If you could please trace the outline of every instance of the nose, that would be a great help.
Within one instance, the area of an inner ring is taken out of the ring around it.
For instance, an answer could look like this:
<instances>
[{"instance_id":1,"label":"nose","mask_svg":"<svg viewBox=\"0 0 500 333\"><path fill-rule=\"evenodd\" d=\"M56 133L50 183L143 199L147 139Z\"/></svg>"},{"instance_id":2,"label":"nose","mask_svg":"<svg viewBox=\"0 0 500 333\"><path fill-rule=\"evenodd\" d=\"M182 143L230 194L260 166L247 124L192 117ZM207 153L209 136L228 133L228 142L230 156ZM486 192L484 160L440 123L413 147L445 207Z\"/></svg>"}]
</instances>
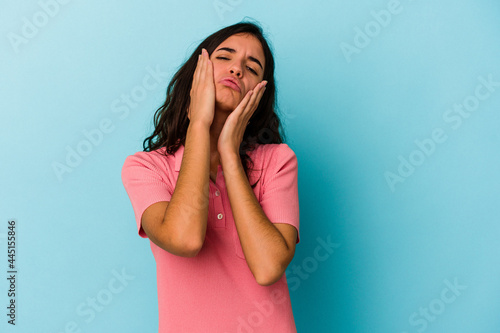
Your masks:
<instances>
[{"instance_id":1,"label":"nose","mask_svg":"<svg viewBox=\"0 0 500 333\"><path fill-rule=\"evenodd\" d=\"M231 74L235 74L237 77L241 77L242 73L241 67L239 66L235 63L234 63L231 68L230 70Z\"/></svg>"}]
</instances>

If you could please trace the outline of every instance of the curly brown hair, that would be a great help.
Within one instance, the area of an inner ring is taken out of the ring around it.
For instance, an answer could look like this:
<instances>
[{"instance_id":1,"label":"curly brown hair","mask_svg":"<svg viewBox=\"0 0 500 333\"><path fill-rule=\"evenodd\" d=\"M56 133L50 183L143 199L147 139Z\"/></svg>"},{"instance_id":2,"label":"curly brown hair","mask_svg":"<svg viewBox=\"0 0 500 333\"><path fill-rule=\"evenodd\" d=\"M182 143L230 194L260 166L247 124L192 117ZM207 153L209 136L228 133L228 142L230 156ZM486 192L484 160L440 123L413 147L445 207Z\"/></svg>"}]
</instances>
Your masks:
<instances>
[{"instance_id":1,"label":"curly brown hair","mask_svg":"<svg viewBox=\"0 0 500 333\"><path fill-rule=\"evenodd\" d=\"M180 67L171 80L166 90L166 100L162 106L157 109L154 115L154 132L143 141L143 150L149 152L166 146L165 155L174 154L180 146L185 144L186 136L189 123L187 112L190 102L190 93L194 72L197 66L198 56L204 47L210 55L217 46L233 35L241 33L247 33L256 37L261 43L265 57L265 66L263 79L267 81L266 91L246 128L239 150L242 165L248 179L248 170L253 168L253 162L246 152L254 150L257 144L264 144L283 143L285 136L280 120L277 114L276 89L274 75L275 64L273 54L260 26L251 22L241 22L222 29L212 34L200 43L186 62ZM258 181L251 185L253 189Z\"/></svg>"}]
</instances>

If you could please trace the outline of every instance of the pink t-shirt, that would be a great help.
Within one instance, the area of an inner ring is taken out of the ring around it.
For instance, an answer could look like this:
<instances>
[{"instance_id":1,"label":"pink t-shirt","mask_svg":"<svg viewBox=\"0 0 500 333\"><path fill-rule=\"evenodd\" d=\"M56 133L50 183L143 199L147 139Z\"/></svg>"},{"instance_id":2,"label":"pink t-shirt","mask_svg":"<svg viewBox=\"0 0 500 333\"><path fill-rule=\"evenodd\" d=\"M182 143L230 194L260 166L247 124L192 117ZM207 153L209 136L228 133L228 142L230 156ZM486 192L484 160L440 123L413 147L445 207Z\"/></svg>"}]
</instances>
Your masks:
<instances>
[{"instance_id":1,"label":"pink t-shirt","mask_svg":"<svg viewBox=\"0 0 500 333\"><path fill-rule=\"evenodd\" d=\"M159 332L192 333L227 333L231 332L252 333L264 332L283 333L296 332L287 282L285 273L276 283L269 286L262 286L257 283L246 263L235 225L221 165L219 165L215 184L209 179L209 202L207 228L204 244L197 256L190 258L173 255L149 241L157 266L157 281L159 316ZM258 145L254 151L248 153L254 163L254 169L263 169L250 174L250 184L254 184L262 172L261 178L253 191L264 212L271 222L292 224L299 232L299 211L296 155L286 143ZM181 145L174 155L164 156L165 147L151 152L138 152L127 157L122 168L122 180L133 207L139 235L143 238L147 237L141 226L141 217L146 208L159 201L169 201L175 188L185 147Z\"/></svg>"}]
</instances>

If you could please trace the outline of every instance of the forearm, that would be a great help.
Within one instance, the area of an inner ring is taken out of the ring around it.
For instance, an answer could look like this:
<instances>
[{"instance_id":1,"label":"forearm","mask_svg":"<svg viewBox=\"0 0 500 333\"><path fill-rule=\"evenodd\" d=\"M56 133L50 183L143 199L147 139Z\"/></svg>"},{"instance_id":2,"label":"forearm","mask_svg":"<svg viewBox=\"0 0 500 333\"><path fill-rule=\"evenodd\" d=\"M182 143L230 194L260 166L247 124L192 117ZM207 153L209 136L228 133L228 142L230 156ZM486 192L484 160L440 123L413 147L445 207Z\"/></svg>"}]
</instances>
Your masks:
<instances>
[{"instance_id":1,"label":"forearm","mask_svg":"<svg viewBox=\"0 0 500 333\"><path fill-rule=\"evenodd\" d=\"M287 243L281 233L267 217L254 194L246 176L238 155L233 155L221 157L224 168L224 176L231 207L241 245L248 265L258 283L262 284L266 281L275 280L281 277L285 270L287 265L285 258L287 257L288 249Z\"/></svg>"},{"instance_id":2,"label":"forearm","mask_svg":"<svg viewBox=\"0 0 500 333\"><path fill-rule=\"evenodd\" d=\"M209 127L196 123L190 123L188 128L182 161L176 185L170 202L167 208L164 219L165 234L172 242L196 244L197 247L201 248L205 237L208 217L209 193L209 173L210 161L209 157L210 147Z\"/></svg>"}]
</instances>

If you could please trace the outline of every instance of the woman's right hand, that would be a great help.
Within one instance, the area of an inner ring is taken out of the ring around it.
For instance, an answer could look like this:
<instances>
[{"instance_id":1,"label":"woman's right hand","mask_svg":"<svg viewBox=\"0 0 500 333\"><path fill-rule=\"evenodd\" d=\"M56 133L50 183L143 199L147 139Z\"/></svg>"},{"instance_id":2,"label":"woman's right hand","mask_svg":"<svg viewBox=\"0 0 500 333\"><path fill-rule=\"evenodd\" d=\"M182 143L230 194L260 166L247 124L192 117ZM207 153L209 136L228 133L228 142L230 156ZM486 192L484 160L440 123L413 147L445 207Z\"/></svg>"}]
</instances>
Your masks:
<instances>
[{"instance_id":1,"label":"woman's right hand","mask_svg":"<svg viewBox=\"0 0 500 333\"><path fill-rule=\"evenodd\" d=\"M215 105L215 88L213 72L213 65L209 58L208 52L204 49L202 49L202 54L199 55L198 62L193 77L192 87L190 93L190 104L188 110L188 117L191 122L200 122L210 127L213 121Z\"/></svg>"}]
</instances>

